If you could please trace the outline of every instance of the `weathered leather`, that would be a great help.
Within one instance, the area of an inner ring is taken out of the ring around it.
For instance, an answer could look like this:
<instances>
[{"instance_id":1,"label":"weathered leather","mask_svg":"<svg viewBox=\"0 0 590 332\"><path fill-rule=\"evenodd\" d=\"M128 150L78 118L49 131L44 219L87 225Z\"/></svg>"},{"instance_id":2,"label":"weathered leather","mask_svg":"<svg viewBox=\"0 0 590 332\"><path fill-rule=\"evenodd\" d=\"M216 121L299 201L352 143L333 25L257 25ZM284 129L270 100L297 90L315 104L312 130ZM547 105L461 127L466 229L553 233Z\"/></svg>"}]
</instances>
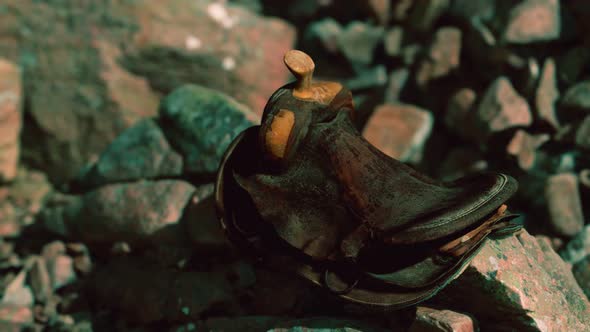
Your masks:
<instances>
[{"instance_id":1,"label":"weathered leather","mask_svg":"<svg viewBox=\"0 0 590 332\"><path fill-rule=\"evenodd\" d=\"M502 204L512 196L518 187L516 181L509 176L497 173L478 174L449 183L438 182L387 156L367 142L354 127L351 120L353 113L349 92L343 89L328 106L293 99L289 94L289 85L278 90L268 103L261 125L246 130L229 148L219 170L216 193L221 222L233 242L266 258L269 262L288 261L290 269L317 284L321 284L340 294L342 298L359 304L397 308L413 304L430 297L460 273L480 247L487 236L503 229L518 230L510 221L514 216L509 214L490 219ZM289 109L295 113L295 124L288 143L286 158L278 162L267 160L261 141L277 109ZM476 234L461 242L454 254L439 250L441 246L479 227Z\"/></svg>"}]
</instances>

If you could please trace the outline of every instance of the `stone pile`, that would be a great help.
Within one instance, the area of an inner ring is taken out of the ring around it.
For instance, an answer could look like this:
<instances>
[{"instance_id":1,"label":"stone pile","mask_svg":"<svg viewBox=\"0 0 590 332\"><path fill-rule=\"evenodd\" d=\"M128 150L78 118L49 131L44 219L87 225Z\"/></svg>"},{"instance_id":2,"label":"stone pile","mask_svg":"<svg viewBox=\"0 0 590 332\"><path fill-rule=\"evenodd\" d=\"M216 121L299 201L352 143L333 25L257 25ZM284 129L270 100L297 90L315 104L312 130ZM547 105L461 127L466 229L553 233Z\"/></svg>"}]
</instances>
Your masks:
<instances>
[{"instance_id":1,"label":"stone pile","mask_svg":"<svg viewBox=\"0 0 590 332\"><path fill-rule=\"evenodd\" d=\"M590 53L587 49L590 11L587 1L523 0L509 2L469 0L415 0L327 1L200 0L83 2L79 3L5 0L0 8L0 330L95 331L107 330L160 331L405 331L590 331L590 157ZM229 245L216 218L212 195L215 170L227 145L241 130L257 123L268 96L290 78L282 63L282 53L296 45L316 59L316 78L340 81L352 90L357 110L356 125L366 138L385 153L439 179L450 180L477 171L500 171L518 178L521 187L509 204L512 211L522 214L526 230L512 238L489 240L467 269L440 294L415 308L378 317L357 315L345 311L333 298L292 276L266 269Z\"/></svg>"}]
</instances>

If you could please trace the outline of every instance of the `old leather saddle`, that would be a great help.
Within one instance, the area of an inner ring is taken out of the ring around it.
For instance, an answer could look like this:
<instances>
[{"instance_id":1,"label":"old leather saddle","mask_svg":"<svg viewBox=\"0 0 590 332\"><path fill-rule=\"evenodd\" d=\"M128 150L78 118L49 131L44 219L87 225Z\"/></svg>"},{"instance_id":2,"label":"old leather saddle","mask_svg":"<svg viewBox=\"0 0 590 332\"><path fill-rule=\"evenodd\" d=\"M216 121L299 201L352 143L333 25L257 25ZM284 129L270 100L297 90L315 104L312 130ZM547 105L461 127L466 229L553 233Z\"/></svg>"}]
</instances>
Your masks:
<instances>
[{"instance_id":1,"label":"old leather saddle","mask_svg":"<svg viewBox=\"0 0 590 332\"><path fill-rule=\"evenodd\" d=\"M217 208L223 228L232 242L261 258L268 266L291 271L328 290L361 309L398 309L415 304L432 296L460 274L468 264L489 235L508 235L520 228L504 204L517 190L517 182L509 176L497 173L476 174L450 183L438 182L387 156L367 142L353 126L354 110L350 91L336 82L312 82L311 77L314 67L313 61L302 51L290 51L285 56L285 63L298 80L277 90L270 99L264 111L261 125L250 128L237 137L227 150L219 169L216 187Z\"/></svg>"}]
</instances>

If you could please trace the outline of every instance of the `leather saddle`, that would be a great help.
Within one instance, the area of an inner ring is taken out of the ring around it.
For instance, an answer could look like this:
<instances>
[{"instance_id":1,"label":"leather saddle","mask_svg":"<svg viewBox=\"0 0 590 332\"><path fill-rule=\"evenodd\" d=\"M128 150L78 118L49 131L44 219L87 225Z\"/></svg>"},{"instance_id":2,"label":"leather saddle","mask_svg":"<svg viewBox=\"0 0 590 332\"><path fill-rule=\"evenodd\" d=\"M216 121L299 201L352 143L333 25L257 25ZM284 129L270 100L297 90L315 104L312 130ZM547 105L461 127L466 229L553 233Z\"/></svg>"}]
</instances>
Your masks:
<instances>
[{"instance_id":1,"label":"leather saddle","mask_svg":"<svg viewBox=\"0 0 590 332\"><path fill-rule=\"evenodd\" d=\"M301 51L290 51L285 57L285 63L298 80L277 90L269 100L260 125L248 129L236 138L227 150L219 169L216 187L217 208L223 228L232 242L261 258L271 267L291 271L316 284L324 287L348 302L361 308L398 309L415 304L432 296L459 275L467 266L487 237L511 234L521 227L503 204L517 191L517 182L509 176L498 173L477 174L448 183L438 182L387 156L367 142L353 126L354 111L350 91L335 82L312 82L313 61Z\"/></svg>"}]
</instances>

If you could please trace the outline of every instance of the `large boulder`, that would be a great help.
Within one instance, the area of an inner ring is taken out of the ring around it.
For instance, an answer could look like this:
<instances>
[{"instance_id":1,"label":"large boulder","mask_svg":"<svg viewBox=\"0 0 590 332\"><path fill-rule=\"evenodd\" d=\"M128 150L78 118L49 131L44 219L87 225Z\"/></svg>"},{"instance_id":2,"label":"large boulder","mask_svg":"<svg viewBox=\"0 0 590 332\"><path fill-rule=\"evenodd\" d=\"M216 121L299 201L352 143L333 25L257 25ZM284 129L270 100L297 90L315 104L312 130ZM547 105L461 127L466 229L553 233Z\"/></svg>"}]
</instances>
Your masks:
<instances>
[{"instance_id":1,"label":"large boulder","mask_svg":"<svg viewBox=\"0 0 590 332\"><path fill-rule=\"evenodd\" d=\"M288 79L289 75L282 63L282 54L292 47L295 36L294 29L281 20L263 18L242 8L207 0L77 2L42 2L31 0L7 0L2 2L0 13L0 54L23 65L28 117L24 128L23 157L27 163L48 172L53 183L62 183L72 178L83 165L96 159L98 155L116 136L142 118L156 115L160 96L185 83L192 82L223 91L260 112L271 93Z\"/></svg>"},{"instance_id":2,"label":"large boulder","mask_svg":"<svg viewBox=\"0 0 590 332\"><path fill-rule=\"evenodd\" d=\"M433 299L449 308L473 314L483 327L490 331L585 331L590 323L590 304L574 278L569 267L555 252L547 242L537 240L523 230L519 235L499 240L488 240L463 274Z\"/></svg>"}]
</instances>

